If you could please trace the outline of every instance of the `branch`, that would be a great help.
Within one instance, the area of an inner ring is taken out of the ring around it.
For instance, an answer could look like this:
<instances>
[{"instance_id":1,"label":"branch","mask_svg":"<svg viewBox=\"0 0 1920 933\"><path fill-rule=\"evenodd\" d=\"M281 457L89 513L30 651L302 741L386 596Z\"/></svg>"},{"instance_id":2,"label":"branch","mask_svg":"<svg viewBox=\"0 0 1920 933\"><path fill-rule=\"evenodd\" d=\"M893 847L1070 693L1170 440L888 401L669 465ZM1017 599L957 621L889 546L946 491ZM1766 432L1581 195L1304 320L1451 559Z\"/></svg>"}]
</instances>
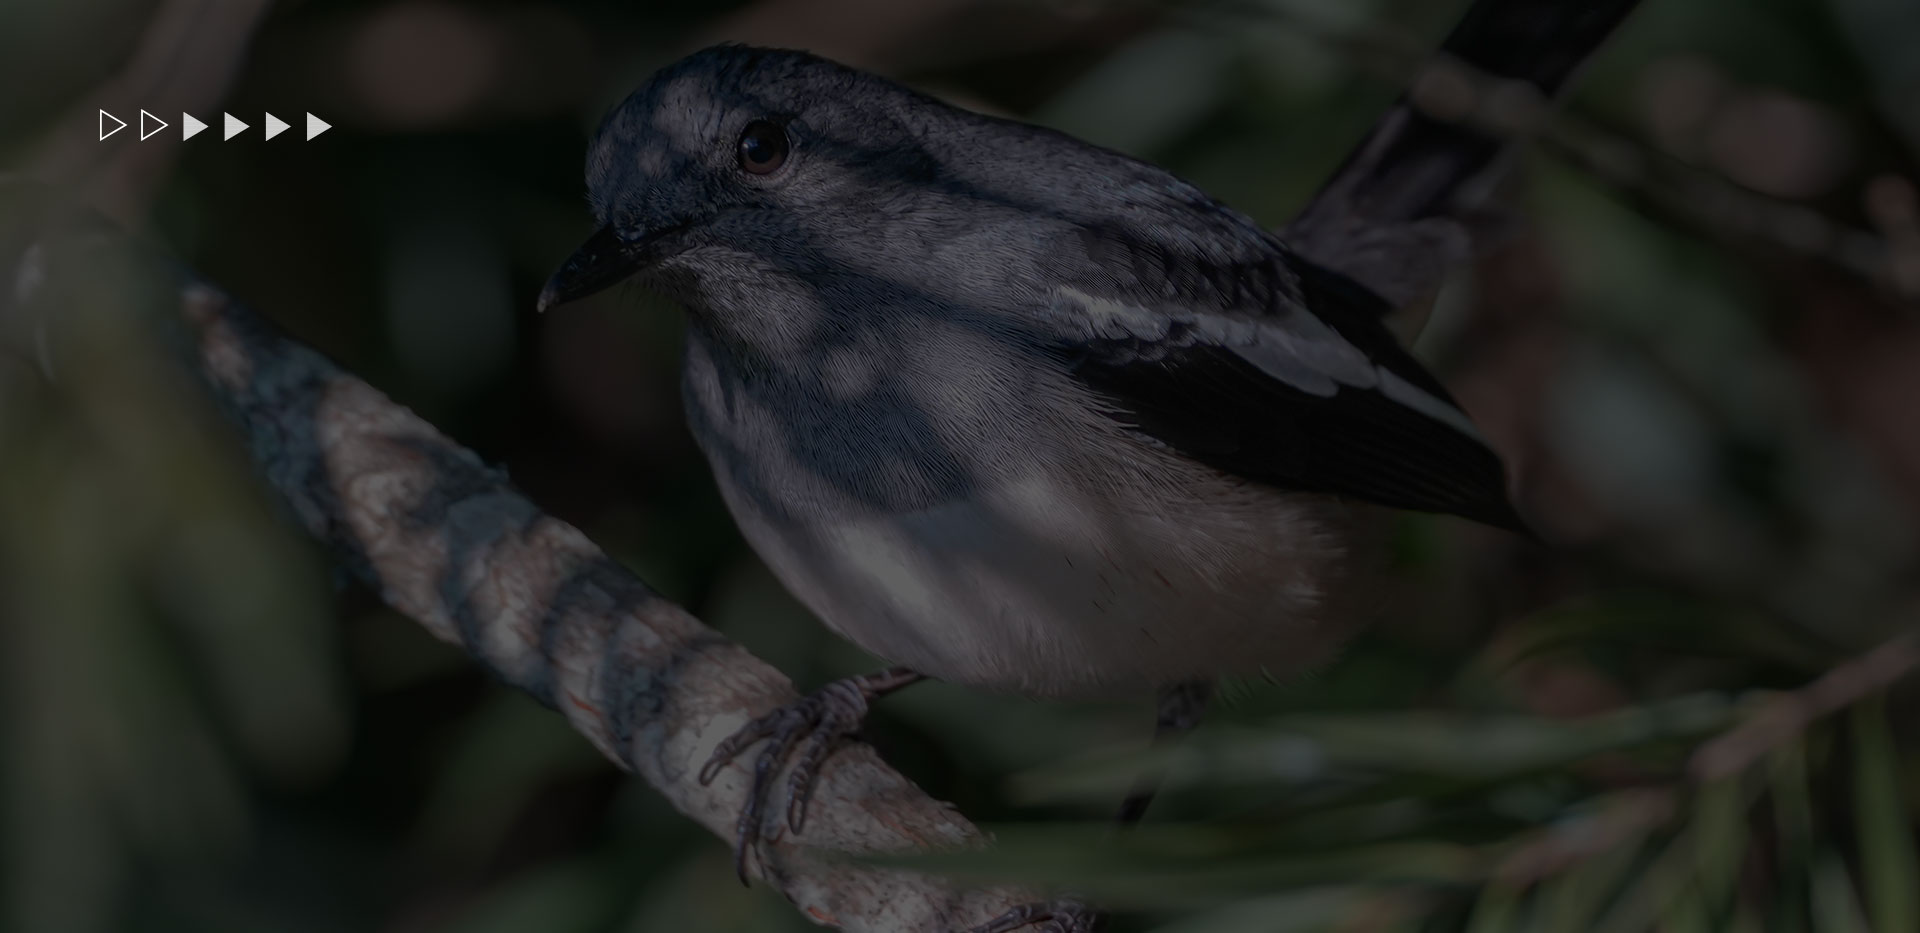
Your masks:
<instances>
[{"instance_id":1,"label":"branch","mask_svg":"<svg viewBox=\"0 0 1920 933\"><path fill-rule=\"evenodd\" d=\"M1844 661L1806 685L1768 699L1732 727L1693 749L1683 778L1670 783L1631 788L1609 796L1599 812L1533 833L1530 840L1511 849L1500 861L1493 876L1514 889L1564 875L1575 866L1632 845L1683 813L1682 794L1736 777L1770 753L1802 737L1815 722L1887 690L1920 667L1920 636L1908 630L1862 654Z\"/></svg>"},{"instance_id":2,"label":"branch","mask_svg":"<svg viewBox=\"0 0 1920 933\"><path fill-rule=\"evenodd\" d=\"M1637 0L1556 6L1556 0L1484 0L1470 11L1434 57L1389 27L1345 30L1302 15L1231 3L1217 5L1246 23L1280 18L1320 43L1338 48L1387 79L1405 82L1410 89L1388 110L1282 235L1305 256L1365 283L1397 306L1428 294L1449 268L1471 251L1464 230L1449 219L1476 214L1516 141L1536 140L1544 152L1587 174L1607 192L1656 220L1705 236L1782 251L1838 269L1907 304L1920 298L1920 225L1915 224L1911 185L1888 174L1869 194L1883 233L1848 225L1807 205L1760 194L1654 148L1576 106L1556 113L1553 99L1610 32L1629 15Z\"/></svg>"},{"instance_id":3,"label":"branch","mask_svg":"<svg viewBox=\"0 0 1920 933\"><path fill-rule=\"evenodd\" d=\"M600 550L578 529L543 512L493 469L411 412L202 281L187 276L165 309L185 325L184 355L244 436L258 467L304 527L387 604L462 648L498 677L554 708L614 763L638 775L683 813L724 839L730 839L751 776L735 765L705 788L694 777L713 746L755 715L796 698L788 678L657 594ZM851 742L824 765L804 833L765 839L752 869L816 922L854 931L937 931L971 927L1033 897L1008 889L962 892L926 876L873 869L825 856L978 845L984 837L971 823L884 764L869 746ZM0 229L0 323L17 332L30 313L51 317L66 284L125 269L126 238L97 220L50 224L27 220L31 242ZM0 185L0 202L24 200L21 186ZM765 828L778 832L779 812Z\"/></svg>"},{"instance_id":4,"label":"branch","mask_svg":"<svg viewBox=\"0 0 1920 933\"><path fill-rule=\"evenodd\" d=\"M1771 751L1802 735L1816 721L1888 688L1920 667L1920 634L1905 631L1868 652L1836 666L1810 684L1772 699L1739 727L1698 748L1690 758L1689 770L1702 783L1723 779L1743 771Z\"/></svg>"}]
</instances>

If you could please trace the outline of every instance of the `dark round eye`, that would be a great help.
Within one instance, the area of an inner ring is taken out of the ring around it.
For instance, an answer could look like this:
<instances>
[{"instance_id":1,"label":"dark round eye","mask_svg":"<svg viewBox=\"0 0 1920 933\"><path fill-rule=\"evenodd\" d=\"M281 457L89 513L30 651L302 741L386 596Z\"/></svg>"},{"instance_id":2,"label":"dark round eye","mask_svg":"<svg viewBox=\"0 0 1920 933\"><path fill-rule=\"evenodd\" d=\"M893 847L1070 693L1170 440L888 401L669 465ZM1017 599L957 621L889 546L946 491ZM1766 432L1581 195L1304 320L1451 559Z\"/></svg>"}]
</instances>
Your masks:
<instances>
[{"instance_id":1,"label":"dark round eye","mask_svg":"<svg viewBox=\"0 0 1920 933\"><path fill-rule=\"evenodd\" d=\"M764 175L774 172L784 164L790 152L790 143L784 127L771 121L757 120L748 124L743 131L738 144L738 159L741 169L753 174Z\"/></svg>"}]
</instances>

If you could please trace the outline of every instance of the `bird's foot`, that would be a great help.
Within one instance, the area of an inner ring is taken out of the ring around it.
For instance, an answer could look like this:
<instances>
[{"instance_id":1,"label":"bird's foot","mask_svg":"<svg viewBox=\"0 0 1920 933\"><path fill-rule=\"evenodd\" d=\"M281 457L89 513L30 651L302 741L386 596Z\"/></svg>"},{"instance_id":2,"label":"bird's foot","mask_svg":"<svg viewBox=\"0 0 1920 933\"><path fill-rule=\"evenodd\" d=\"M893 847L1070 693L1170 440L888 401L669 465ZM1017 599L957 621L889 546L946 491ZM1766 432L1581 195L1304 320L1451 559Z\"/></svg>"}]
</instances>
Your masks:
<instances>
[{"instance_id":1,"label":"bird's foot","mask_svg":"<svg viewBox=\"0 0 1920 933\"><path fill-rule=\"evenodd\" d=\"M1016 930L1030 930L1034 933L1092 933L1099 920L1099 915L1076 901L1062 899L1018 906L985 923L972 929L967 933L1011 933Z\"/></svg>"},{"instance_id":2,"label":"bird's foot","mask_svg":"<svg viewBox=\"0 0 1920 933\"><path fill-rule=\"evenodd\" d=\"M925 678L906 668L891 668L880 672L841 679L752 721L720 743L697 775L702 786L711 782L725 766L747 748L765 738L769 741L754 761L752 784L736 825L734 868L743 884L747 882L747 856L760 830L775 776L791 757L794 763L786 785L786 823L795 834L801 831L821 764L835 747L862 726L871 701Z\"/></svg>"}]
</instances>

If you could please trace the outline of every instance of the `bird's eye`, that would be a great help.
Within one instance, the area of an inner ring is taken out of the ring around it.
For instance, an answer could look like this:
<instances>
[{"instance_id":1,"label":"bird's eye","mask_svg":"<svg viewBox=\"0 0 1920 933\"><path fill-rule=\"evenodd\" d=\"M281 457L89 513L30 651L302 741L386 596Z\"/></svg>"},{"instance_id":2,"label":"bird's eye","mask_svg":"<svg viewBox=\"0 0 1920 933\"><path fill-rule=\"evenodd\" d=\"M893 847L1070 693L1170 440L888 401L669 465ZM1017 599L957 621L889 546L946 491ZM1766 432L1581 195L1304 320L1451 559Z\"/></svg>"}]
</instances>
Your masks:
<instances>
[{"instance_id":1,"label":"bird's eye","mask_svg":"<svg viewBox=\"0 0 1920 933\"><path fill-rule=\"evenodd\" d=\"M785 163L790 151L790 142L785 128L769 120L757 120L748 124L743 131L738 144L738 160L741 168L750 174L767 175L777 170Z\"/></svg>"}]
</instances>

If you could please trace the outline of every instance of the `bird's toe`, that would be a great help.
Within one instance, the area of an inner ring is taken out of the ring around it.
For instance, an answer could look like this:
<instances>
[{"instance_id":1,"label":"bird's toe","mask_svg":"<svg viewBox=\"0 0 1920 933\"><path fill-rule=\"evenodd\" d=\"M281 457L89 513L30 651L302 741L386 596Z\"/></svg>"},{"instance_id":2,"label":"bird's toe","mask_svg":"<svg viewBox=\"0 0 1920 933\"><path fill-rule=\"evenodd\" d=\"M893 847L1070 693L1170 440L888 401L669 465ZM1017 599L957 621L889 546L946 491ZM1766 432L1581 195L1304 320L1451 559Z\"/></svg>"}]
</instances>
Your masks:
<instances>
[{"instance_id":1,"label":"bird's toe","mask_svg":"<svg viewBox=\"0 0 1920 933\"><path fill-rule=\"evenodd\" d=\"M897 669L843 679L756 718L719 743L698 774L701 784L708 784L728 765L755 743L766 742L753 761L751 784L736 825L734 867L742 883L747 883L747 859L762 831L764 816L771 806L784 810L784 821L795 834L801 831L822 765L837 746L860 729L867 715L871 699L920 679L919 675ZM772 800L775 776L791 762L792 767L785 787L786 801L782 809Z\"/></svg>"},{"instance_id":2,"label":"bird's toe","mask_svg":"<svg viewBox=\"0 0 1920 933\"><path fill-rule=\"evenodd\" d=\"M1060 899L1020 905L967 932L970 933L1011 933L1022 930L1030 930L1034 933L1092 933L1099 920L1099 915L1077 901Z\"/></svg>"}]
</instances>

